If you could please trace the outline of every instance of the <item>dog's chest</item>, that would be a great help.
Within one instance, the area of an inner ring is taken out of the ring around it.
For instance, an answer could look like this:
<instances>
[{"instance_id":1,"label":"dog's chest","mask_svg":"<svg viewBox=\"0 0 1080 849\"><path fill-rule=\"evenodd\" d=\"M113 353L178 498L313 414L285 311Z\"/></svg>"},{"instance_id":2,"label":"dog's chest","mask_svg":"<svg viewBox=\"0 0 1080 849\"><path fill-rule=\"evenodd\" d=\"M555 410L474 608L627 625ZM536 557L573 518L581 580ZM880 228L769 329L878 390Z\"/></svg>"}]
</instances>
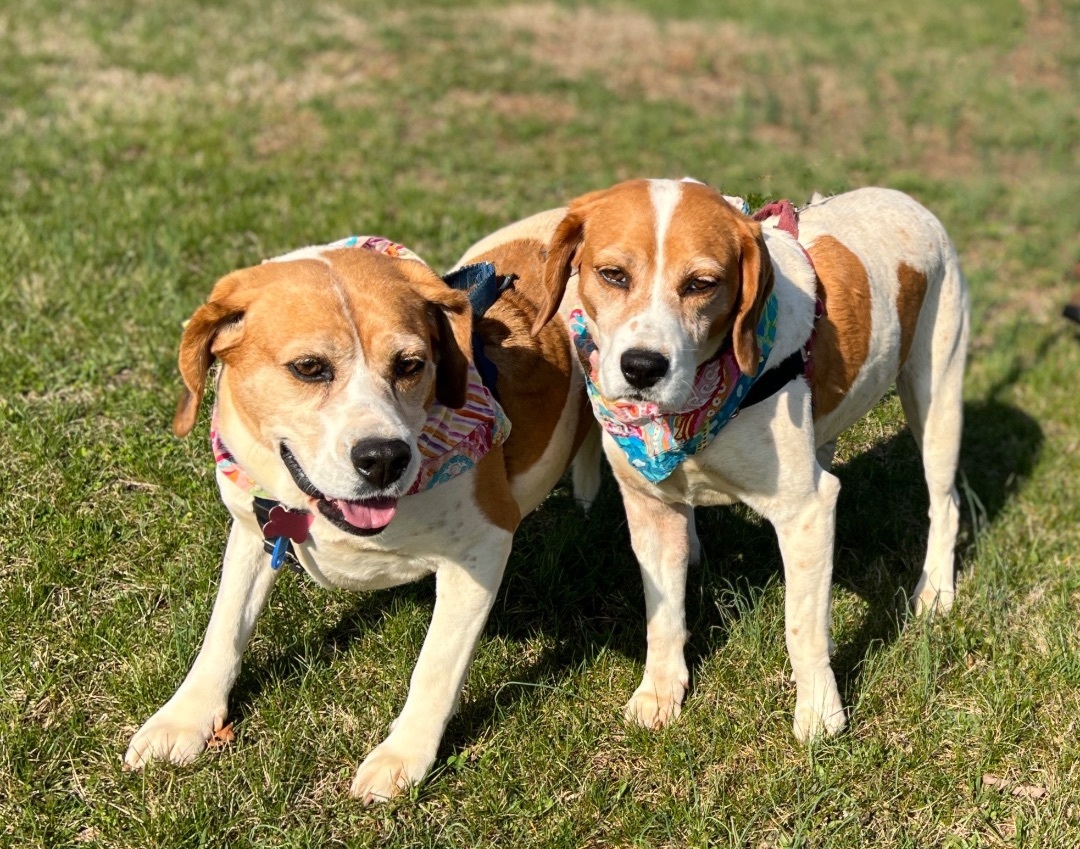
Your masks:
<instances>
[{"instance_id":1,"label":"dog's chest","mask_svg":"<svg viewBox=\"0 0 1080 849\"><path fill-rule=\"evenodd\" d=\"M632 486L650 496L669 503L682 503L697 507L730 505L738 501L727 479L715 469L704 463L701 456L689 457L677 466L670 476L662 481L654 483L647 480L631 466L625 454L612 439L605 434L603 442L606 454L618 478L626 485Z\"/></svg>"},{"instance_id":2,"label":"dog's chest","mask_svg":"<svg viewBox=\"0 0 1080 849\"><path fill-rule=\"evenodd\" d=\"M370 536L353 535L339 529L320 517L311 525L309 540L292 546L304 571L321 586L355 590L374 590L387 588L418 580L435 572L444 561L461 559L473 546L475 533L484 522L476 512L471 493L471 475L464 475L430 490L400 499L397 514L384 531ZM226 503L236 520L241 521L260 533L247 498Z\"/></svg>"},{"instance_id":3,"label":"dog's chest","mask_svg":"<svg viewBox=\"0 0 1080 849\"><path fill-rule=\"evenodd\" d=\"M303 570L321 586L353 590L375 590L387 588L418 580L434 572L438 566L434 560L386 548L360 546L343 541L322 544L313 536L309 542L295 547Z\"/></svg>"}]
</instances>

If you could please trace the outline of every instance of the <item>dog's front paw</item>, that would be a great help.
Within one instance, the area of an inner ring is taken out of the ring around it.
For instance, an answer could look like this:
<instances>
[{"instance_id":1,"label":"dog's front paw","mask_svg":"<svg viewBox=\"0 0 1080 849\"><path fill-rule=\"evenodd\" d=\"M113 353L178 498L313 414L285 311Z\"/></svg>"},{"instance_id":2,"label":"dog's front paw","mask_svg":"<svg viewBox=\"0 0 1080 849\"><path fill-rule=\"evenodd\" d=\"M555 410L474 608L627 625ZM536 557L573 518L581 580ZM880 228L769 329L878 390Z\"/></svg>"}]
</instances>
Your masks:
<instances>
[{"instance_id":1,"label":"dog's front paw","mask_svg":"<svg viewBox=\"0 0 1080 849\"><path fill-rule=\"evenodd\" d=\"M418 784L425 777L435 758L408 751L407 747L398 746L388 739L371 751L358 769L350 788L350 795L361 800L367 805L386 801L408 790L411 785Z\"/></svg>"},{"instance_id":2,"label":"dog's front paw","mask_svg":"<svg viewBox=\"0 0 1080 849\"><path fill-rule=\"evenodd\" d=\"M940 614L947 614L951 609L955 599L955 591L951 589L939 589L932 584L925 572L921 577L916 587L911 600L916 616Z\"/></svg>"},{"instance_id":3,"label":"dog's front paw","mask_svg":"<svg viewBox=\"0 0 1080 849\"><path fill-rule=\"evenodd\" d=\"M688 676L676 677L668 680L667 684L660 684L647 671L642 682L626 705L625 716L627 720L652 730L658 730L678 718L681 712L681 705L688 687Z\"/></svg>"},{"instance_id":4,"label":"dog's front paw","mask_svg":"<svg viewBox=\"0 0 1080 849\"><path fill-rule=\"evenodd\" d=\"M827 685L807 699L797 699L793 727L794 736L802 743L822 734L831 736L842 730L846 725L846 715L834 682L831 679Z\"/></svg>"},{"instance_id":5,"label":"dog's front paw","mask_svg":"<svg viewBox=\"0 0 1080 849\"><path fill-rule=\"evenodd\" d=\"M222 728L226 714L225 708L208 713L189 711L179 706L166 705L147 721L132 738L124 757L124 766L129 769L139 769L151 760L167 760L179 765L190 763L203 751L214 734Z\"/></svg>"}]
</instances>

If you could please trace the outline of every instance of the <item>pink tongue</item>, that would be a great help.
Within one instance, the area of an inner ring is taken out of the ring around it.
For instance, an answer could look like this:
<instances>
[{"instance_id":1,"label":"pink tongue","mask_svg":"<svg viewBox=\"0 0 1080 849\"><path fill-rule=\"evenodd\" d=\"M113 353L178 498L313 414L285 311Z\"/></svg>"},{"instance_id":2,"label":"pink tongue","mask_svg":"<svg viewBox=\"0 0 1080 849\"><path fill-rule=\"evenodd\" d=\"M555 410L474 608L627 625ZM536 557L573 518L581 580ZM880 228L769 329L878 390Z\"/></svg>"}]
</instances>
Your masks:
<instances>
[{"instance_id":1,"label":"pink tongue","mask_svg":"<svg viewBox=\"0 0 1080 849\"><path fill-rule=\"evenodd\" d=\"M344 517L348 523L355 527L365 529L375 529L384 527L389 524L396 512L397 504L397 499L391 498L377 498L357 501L334 500L333 503L341 510Z\"/></svg>"}]
</instances>

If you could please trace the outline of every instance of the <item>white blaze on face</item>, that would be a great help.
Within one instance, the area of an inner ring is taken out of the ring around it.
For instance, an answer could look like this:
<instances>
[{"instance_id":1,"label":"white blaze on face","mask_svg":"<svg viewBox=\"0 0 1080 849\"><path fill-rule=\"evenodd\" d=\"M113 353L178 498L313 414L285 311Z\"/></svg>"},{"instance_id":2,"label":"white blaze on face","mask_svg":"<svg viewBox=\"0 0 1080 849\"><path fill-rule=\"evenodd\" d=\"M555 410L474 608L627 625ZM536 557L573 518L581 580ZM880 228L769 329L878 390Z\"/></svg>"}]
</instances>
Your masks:
<instances>
[{"instance_id":1,"label":"white blaze on face","mask_svg":"<svg viewBox=\"0 0 1080 849\"><path fill-rule=\"evenodd\" d=\"M682 194L681 180L651 180L648 186L654 217L654 245L650 246L652 259L645 278L633 280L630 296L641 306L620 326L615 328L608 339L598 342L601 351L600 380L607 396L615 399L629 396L640 397L658 404L661 408L678 409L685 401L692 387L695 370L694 346L683 321L680 305L678 271L672 268L666 245L675 212ZM644 390L633 387L622 374L622 355L633 348L662 354L670 362L667 374L654 385ZM639 287L647 287L643 293Z\"/></svg>"}]
</instances>

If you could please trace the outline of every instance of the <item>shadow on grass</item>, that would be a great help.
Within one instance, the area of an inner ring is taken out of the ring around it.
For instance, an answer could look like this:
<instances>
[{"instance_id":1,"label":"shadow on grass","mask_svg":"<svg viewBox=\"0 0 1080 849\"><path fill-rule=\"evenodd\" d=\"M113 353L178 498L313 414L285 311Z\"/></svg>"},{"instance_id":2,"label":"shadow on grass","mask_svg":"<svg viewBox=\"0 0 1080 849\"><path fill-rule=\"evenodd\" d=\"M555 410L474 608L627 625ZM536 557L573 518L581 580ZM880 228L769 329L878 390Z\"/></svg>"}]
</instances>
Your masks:
<instances>
[{"instance_id":1,"label":"shadow on grass","mask_svg":"<svg viewBox=\"0 0 1080 849\"><path fill-rule=\"evenodd\" d=\"M558 686L567 671L593 661L602 650L613 650L642 663L645 655L644 600L616 487L608 475L590 518L581 518L568 498L548 500L543 513L523 527L489 628L505 638L522 641L542 632L555 647L510 672L509 679L523 684L471 700L451 726L447 740L468 739L498 711L543 700L548 686ZM838 506L835 585L861 597L868 609L854 633L843 637L832 660L845 703L853 703L865 657L898 637L907 613L907 602L922 569L928 528L928 503L918 449L907 429L835 469L843 485ZM768 584L783 577L774 531L743 508L714 508L697 511L698 528L706 554L704 565L690 571L687 593L688 663L692 672L725 645L734 620L751 612ZM1041 451L1044 436L1038 424L1023 411L996 400L966 403L961 470L968 494L962 491L962 531L957 553L962 563L976 532L994 521L1028 476Z\"/></svg>"},{"instance_id":2,"label":"shadow on grass","mask_svg":"<svg viewBox=\"0 0 1080 849\"><path fill-rule=\"evenodd\" d=\"M551 689L561 688L569 671L594 662L603 651L614 651L643 663L646 637L642 586L618 492L608 473L599 496L588 517L575 506L564 486L523 524L486 632L522 645L541 633L548 648L508 670L503 683L468 698L448 729L441 751L468 744L500 713L544 701ZM862 598L869 608L854 634L843 636L832 661L846 705L854 702L864 658L897 638L904 621L908 598L919 576L925 551L928 504L918 451L907 429L833 470L843 483L838 508L834 584ZM688 662L692 672L725 645L735 620L752 612L767 585L783 576L774 531L743 508L698 509L698 529L706 555L702 566L691 569L687 590ZM973 498L962 507L961 559L974 539L973 531L992 523L1032 470L1041 449L1044 435L1036 422L1020 410L996 400L966 403L961 469ZM382 627L390 612L401 604L434 604L432 581L361 596L347 615L325 634L318 661L330 664L354 638ZM231 699L232 714L242 720L267 682L295 676L312 656L282 649L260 667L243 672Z\"/></svg>"}]
</instances>

